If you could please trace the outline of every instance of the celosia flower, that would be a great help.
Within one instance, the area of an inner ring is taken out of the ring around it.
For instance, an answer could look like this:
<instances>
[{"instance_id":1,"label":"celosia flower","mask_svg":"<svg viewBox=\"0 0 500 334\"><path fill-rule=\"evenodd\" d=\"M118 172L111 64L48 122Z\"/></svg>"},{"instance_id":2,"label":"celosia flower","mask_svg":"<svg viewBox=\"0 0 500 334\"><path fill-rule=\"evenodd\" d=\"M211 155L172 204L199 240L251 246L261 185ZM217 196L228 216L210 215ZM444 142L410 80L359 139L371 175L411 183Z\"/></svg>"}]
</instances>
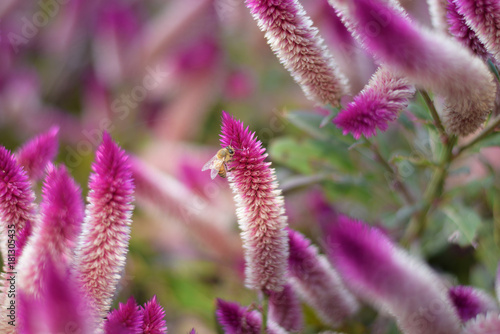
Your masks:
<instances>
[{"instance_id":1,"label":"celosia flower","mask_svg":"<svg viewBox=\"0 0 500 334\"><path fill-rule=\"evenodd\" d=\"M142 325L142 321L143 317L141 308L137 304L134 298L130 297L126 304L119 303L119 308L110 312L107 318L107 320L104 326L105 332L107 334L143 334Z\"/></svg>"},{"instance_id":2,"label":"celosia flower","mask_svg":"<svg viewBox=\"0 0 500 334\"><path fill-rule=\"evenodd\" d=\"M56 167L49 165L42 191L42 201L40 205L40 221L37 227L36 234L32 236L23 253L16 268L19 274L19 287L25 294L37 297L42 290L41 277L44 268L49 260L53 261L58 269L68 267L72 258L76 239L80 231L83 215L83 202L81 196L81 191L64 166Z\"/></svg>"},{"instance_id":3,"label":"celosia flower","mask_svg":"<svg viewBox=\"0 0 500 334\"><path fill-rule=\"evenodd\" d=\"M376 134L377 128L384 132L388 127L388 123L397 119L399 112L407 107L410 99L414 94L415 90L413 86L407 82L407 80L393 73L386 68L380 67L372 77L369 83L365 87L346 108L341 111L334 120L334 123L343 130L343 134L351 133L357 140L363 135L366 137L370 137Z\"/></svg>"},{"instance_id":4,"label":"celosia flower","mask_svg":"<svg viewBox=\"0 0 500 334\"><path fill-rule=\"evenodd\" d=\"M95 163L91 166L94 173L90 175L88 202L83 229L76 252L75 269L81 284L98 314L105 317L110 306L112 297L123 269L128 248L132 210L133 193L134 189L130 165L127 154L113 142L109 134L103 133L103 140L96 153Z\"/></svg>"},{"instance_id":5,"label":"celosia flower","mask_svg":"<svg viewBox=\"0 0 500 334\"><path fill-rule=\"evenodd\" d=\"M341 275L345 283L360 297L370 302L380 310L393 316L401 330L406 334L440 333L445 334L456 334L460 332L460 321L449 297L445 286L437 275L424 263L410 256L404 251L398 248L379 230L368 226L360 222L351 220L345 216L336 224L332 224L325 227L327 245L331 259Z\"/></svg>"},{"instance_id":6,"label":"celosia flower","mask_svg":"<svg viewBox=\"0 0 500 334\"><path fill-rule=\"evenodd\" d=\"M290 285L286 284L281 292L270 292L269 297L269 319L281 326L285 330L293 332L300 332L303 326L303 319L301 305L294 291Z\"/></svg>"},{"instance_id":7,"label":"celosia flower","mask_svg":"<svg viewBox=\"0 0 500 334\"><path fill-rule=\"evenodd\" d=\"M42 288L38 297L25 294L23 290L19 290L19 308L16 312L20 319L17 328L19 334L62 333L71 333L92 334L96 333L90 320L88 305L73 277L69 273L66 268L62 268L49 258L39 274Z\"/></svg>"},{"instance_id":8,"label":"celosia flower","mask_svg":"<svg viewBox=\"0 0 500 334\"><path fill-rule=\"evenodd\" d=\"M491 312L485 315L481 314L476 317L476 318L469 321L466 325L464 329L461 333L464 334L493 334L500 333L500 314L496 312Z\"/></svg>"},{"instance_id":9,"label":"celosia flower","mask_svg":"<svg viewBox=\"0 0 500 334\"><path fill-rule=\"evenodd\" d=\"M326 323L332 326L336 326L344 319L357 311L358 305L353 296L347 291L338 274L323 255L318 255L318 249L307 239L299 233L290 229L289 234L290 255L289 258L289 269L292 285L299 294L317 313L320 318Z\"/></svg>"},{"instance_id":10,"label":"celosia flower","mask_svg":"<svg viewBox=\"0 0 500 334\"><path fill-rule=\"evenodd\" d=\"M320 104L330 103L334 106L338 106L341 97L348 92L347 80L339 70L323 44L323 40L318 34L318 30L312 26L312 22L297 0L285 0L277 2L270 0L246 0L246 5L251 11L261 30L265 32L265 36L272 49L286 69L290 72L295 81L299 84L308 98Z\"/></svg>"},{"instance_id":11,"label":"celosia flower","mask_svg":"<svg viewBox=\"0 0 500 334\"><path fill-rule=\"evenodd\" d=\"M35 181L40 179L43 175L47 163L52 161L56 156L58 149L58 144L57 135L59 131L59 127L52 127L49 131L36 137L25 144L16 152L16 158L19 165L21 165L29 176L31 180Z\"/></svg>"},{"instance_id":12,"label":"celosia flower","mask_svg":"<svg viewBox=\"0 0 500 334\"><path fill-rule=\"evenodd\" d=\"M190 334L196 334L196 332L194 328L190 331Z\"/></svg>"},{"instance_id":13,"label":"celosia flower","mask_svg":"<svg viewBox=\"0 0 500 334\"><path fill-rule=\"evenodd\" d=\"M482 60L474 56L457 42L448 38L412 24L406 16L398 9L392 8L378 1L366 0L355 0L347 3L343 0L333 4L338 6L344 16L348 17L350 22L356 22L350 26L364 46L376 59L390 70L407 78L412 82L443 96L446 102L445 112L445 122L450 132L460 135L466 135L472 133L480 127L493 107L496 93L496 87L492 75Z\"/></svg>"},{"instance_id":14,"label":"celosia flower","mask_svg":"<svg viewBox=\"0 0 500 334\"><path fill-rule=\"evenodd\" d=\"M152 296L154 297L144 305L143 313L142 332L144 334L158 334L167 333L166 321L164 320L165 312L161 306L157 301L156 296Z\"/></svg>"},{"instance_id":15,"label":"celosia flower","mask_svg":"<svg viewBox=\"0 0 500 334\"><path fill-rule=\"evenodd\" d=\"M223 111L221 143L223 147L232 146L235 150L233 161L228 164L231 169L229 180L234 196L237 207L237 215L244 246L246 265L245 272L246 278L245 282L247 287L254 289L276 291L280 291L285 284L288 253L287 233L285 229L288 220L284 214L284 203L278 187L274 170L270 168L270 163L264 161L267 155L261 143L249 129L244 127L242 122L237 120L227 113Z\"/></svg>"},{"instance_id":16,"label":"celosia flower","mask_svg":"<svg viewBox=\"0 0 500 334\"><path fill-rule=\"evenodd\" d=\"M473 30L489 52L493 54L498 62L500 59L500 36L498 32L500 29L500 5L497 1L485 0L448 0L455 2L457 10L465 19L469 27Z\"/></svg>"},{"instance_id":17,"label":"celosia flower","mask_svg":"<svg viewBox=\"0 0 500 334\"><path fill-rule=\"evenodd\" d=\"M474 318L479 314L485 314L489 311L498 311L498 307L495 300L485 292L475 288L467 286L458 286L450 288L449 295L462 321L466 322L467 321Z\"/></svg>"},{"instance_id":18,"label":"celosia flower","mask_svg":"<svg viewBox=\"0 0 500 334\"><path fill-rule=\"evenodd\" d=\"M453 0L449 0L447 7L447 19L449 26L449 30L452 35L465 46L469 48L476 55L486 61L488 57L488 53L483 43L479 39L474 31L469 26L466 20L463 15L459 13L457 5Z\"/></svg>"}]
</instances>

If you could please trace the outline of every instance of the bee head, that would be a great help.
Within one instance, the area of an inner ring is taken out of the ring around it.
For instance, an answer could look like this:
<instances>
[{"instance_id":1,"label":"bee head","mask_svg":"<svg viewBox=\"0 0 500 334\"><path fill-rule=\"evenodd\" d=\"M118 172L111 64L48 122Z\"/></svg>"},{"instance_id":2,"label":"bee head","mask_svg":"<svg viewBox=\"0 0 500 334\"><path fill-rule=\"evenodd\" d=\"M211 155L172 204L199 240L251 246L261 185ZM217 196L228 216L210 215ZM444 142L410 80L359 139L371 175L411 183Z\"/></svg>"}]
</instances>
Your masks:
<instances>
[{"instance_id":1,"label":"bee head","mask_svg":"<svg viewBox=\"0 0 500 334\"><path fill-rule=\"evenodd\" d=\"M232 155L234 154L234 150L231 146L227 146L226 148L229 154Z\"/></svg>"}]
</instances>

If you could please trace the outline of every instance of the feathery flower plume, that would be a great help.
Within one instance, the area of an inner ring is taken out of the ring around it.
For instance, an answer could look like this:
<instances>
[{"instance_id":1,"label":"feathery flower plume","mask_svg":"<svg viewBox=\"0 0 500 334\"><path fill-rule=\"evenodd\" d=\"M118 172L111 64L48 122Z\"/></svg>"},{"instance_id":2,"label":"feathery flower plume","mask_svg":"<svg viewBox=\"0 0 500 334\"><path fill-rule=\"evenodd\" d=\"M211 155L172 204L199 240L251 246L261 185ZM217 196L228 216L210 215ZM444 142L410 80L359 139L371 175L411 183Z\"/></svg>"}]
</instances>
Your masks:
<instances>
[{"instance_id":1,"label":"feathery flower plume","mask_svg":"<svg viewBox=\"0 0 500 334\"><path fill-rule=\"evenodd\" d=\"M17 328L19 334L62 333L68 333L95 334L94 327L93 329L87 302L73 278L65 268L61 271L60 264L58 267L53 260L49 258L46 262L46 266L40 269L43 271L40 274L43 288L38 297L25 294L23 290L19 290L19 322Z\"/></svg>"},{"instance_id":2,"label":"feathery flower plume","mask_svg":"<svg viewBox=\"0 0 500 334\"><path fill-rule=\"evenodd\" d=\"M74 268L84 290L87 294L98 316L105 317L110 306L112 297L124 266L128 247L132 210L133 193L134 189L130 165L127 154L113 141L108 133L104 133L102 143L97 149L95 161L92 166L93 172L90 176L88 202L85 219L77 248Z\"/></svg>"},{"instance_id":3,"label":"feathery flower plume","mask_svg":"<svg viewBox=\"0 0 500 334\"><path fill-rule=\"evenodd\" d=\"M161 306L157 301L156 296L152 296L154 297L144 305L143 311L143 315L142 332L140 333L147 334L163 334L167 333L166 321L164 320L165 312Z\"/></svg>"},{"instance_id":4,"label":"feathery flower plume","mask_svg":"<svg viewBox=\"0 0 500 334\"><path fill-rule=\"evenodd\" d=\"M452 0L448 1L446 18L449 25L449 30L452 35L460 42L465 46L469 48L472 52L482 59L486 61L488 57L488 53L485 46L479 39L475 32L469 26L464 16L458 12L458 5Z\"/></svg>"},{"instance_id":5,"label":"feathery flower plume","mask_svg":"<svg viewBox=\"0 0 500 334\"><path fill-rule=\"evenodd\" d=\"M73 251L77 237L80 231L83 218L83 204L80 188L71 177L64 166L56 167L50 164L47 170L47 174L42 191L42 201L40 205L40 222L36 228L19 261L17 269L19 273L19 287L26 295L32 295L36 298L41 292L42 287L41 277L43 270L47 265L47 261L51 260L57 268L64 268L68 267L73 256Z\"/></svg>"},{"instance_id":6,"label":"feathery flower plume","mask_svg":"<svg viewBox=\"0 0 500 334\"><path fill-rule=\"evenodd\" d=\"M250 10L260 29L265 32L265 36L271 48L284 66L291 74L294 79L300 86L308 98L323 105L329 103L334 106L338 106L341 97L349 91L347 80L340 71L324 45L323 40L318 34L318 30L312 26L312 22L301 5L297 0L285 0L277 2L270 0L246 0L246 5Z\"/></svg>"},{"instance_id":7,"label":"feathery flower plume","mask_svg":"<svg viewBox=\"0 0 500 334\"><path fill-rule=\"evenodd\" d=\"M468 25L475 33L480 40L485 46L488 51L493 54L496 60L500 62L500 36L499 32L500 28L500 2L489 0L449 0L450 2L454 2L457 10L465 19Z\"/></svg>"},{"instance_id":8,"label":"feathery flower plume","mask_svg":"<svg viewBox=\"0 0 500 334\"><path fill-rule=\"evenodd\" d=\"M447 16L447 10L448 0L427 0L427 3L429 10L431 21L433 28L437 30L442 33L449 34Z\"/></svg>"},{"instance_id":9,"label":"feathery flower plume","mask_svg":"<svg viewBox=\"0 0 500 334\"><path fill-rule=\"evenodd\" d=\"M270 292L269 297L269 319L280 325L285 330L293 332L300 332L303 326L303 319L301 305L294 291L290 285L286 284L281 292Z\"/></svg>"},{"instance_id":10,"label":"feathery flower plume","mask_svg":"<svg viewBox=\"0 0 500 334\"><path fill-rule=\"evenodd\" d=\"M444 334L455 334L460 332L460 321L449 297L446 288L437 275L425 264L410 256L402 250L397 248L381 231L343 216L338 223L325 226L326 241L330 257L346 283L356 295L370 302L379 309L392 315L403 333L408 334L439 333Z\"/></svg>"},{"instance_id":11,"label":"feathery flower plume","mask_svg":"<svg viewBox=\"0 0 500 334\"><path fill-rule=\"evenodd\" d=\"M137 304L134 298L131 296L125 304L119 302L119 308L114 310L110 312L105 323L104 328L106 334L143 334L142 325L142 310Z\"/></svg>"},{"instance_id":12,"label":"feathery flower plume","mask_svg":"<svg viewBox=\"0 0 500 334\"><path fill-rule=\"evenodd\" d=\"M44 174L46 165L56 157L58 150L58 143L57 136L59 131L59 127L52 127L49 131L38 136L24 144L21 148L17 150L16 155L18 164L22 166L32 181L38 181Z\"/></svg>"},{"instance_id":13,"label":"feathery flower plume","mask_svg":"<svg viewBox=\"0 0 500 334\"><path fill-rule=\"evenodd\" d=\"M349 26L361 43L376 59L390 70L407 78L412 82L436 93L444 97L446 102L445 111L445 122L450 132L464 136L473 132L480 127L493 107L496 93L496 87L492 75L482 60L472 55L470 51L463 47L457 42L411 23L407 17L397 8L393 8L379 1L373 0L354 0L348 3L344 0L340 0L336 3L332 0L332 4L339 7L343 15L348 18L345 22L357 22Z\"/></svg>"},{"instance_id":14,"label":"feathery flower plume","mask_svg":"<svg viewBox=\"0 0 500 334\"><path fill-rule=\"evenodd\" d=\"M230 185L233 191L237 209L237 215L244 246L246 264L245 271L246 278L245 283L248 288L260 290L280 291L286 283L286 272L288 253L287 233L285 229L288 220L284 214L284 202L279 189L274 172L270 167L270 163L264 161L267 156L261 142L257 140L255 133L249 131L241 121L237 120L227 113L223 111L221 142L223 147L231 146L235 149L233 160L228 166L233 169L229 177Z\"/></svg>"},{"instance_id":15,"label":"feathery flower plume","mask_svg":"<svg viewBox=\"0 0 500 334\"><path fill-rule=\"evenodd\" d=\"M500 333L500 314L496 312L490 312L486 315L480 314L474 319L470 320L466 325L464 329L461 333L464 334L493 334Z\"/></svg>"},{"instance_id":16,"label":"feathery flower plume","mask_svg":"<svg viewBox=\"0 0 500 334\"><path fill-rule=\"evenodd\" d=\"M347 291L338 274L325 257L318 254L318 249L306 238L298 232L289 229L289 243L290 247L289 266L289 272L291 279L292 285L299 294L317 313L323 322L335 327L344 319L357 311L358 305L351 293Z\"/></svg>"},{"instance_id":17,"label":"feathery flower plume","mask_svg":"<svg viewBox=\"0 0 500 334\"><path fill-rule=\"evenodd\" d=\"M489 311L498 311L498 307L496 301L489 295L485 292L475 288L467 286L454 286L449 291L449 295L462 321L465 322L476 317L479 314L485 314Z\"/></svg>"},{"instance_id":18,"label":"feathery flower plume","mask_svg":"<svg viewBox=\"0 0 500 334\"><path fill-rule=\"evenodd\" d=\"M386 67L380 67L372 77L369 82L365 87L354 99L351 103L336 116L334 123L343 130L343 134L351 133L358 140L362 135L369 137L376 135L376 130L386 131L388 127L388 123L397 119L399 112L407 107L410 98L415 94L415 88L404 79L392 73Z\"/></svg>"}]
</instances>

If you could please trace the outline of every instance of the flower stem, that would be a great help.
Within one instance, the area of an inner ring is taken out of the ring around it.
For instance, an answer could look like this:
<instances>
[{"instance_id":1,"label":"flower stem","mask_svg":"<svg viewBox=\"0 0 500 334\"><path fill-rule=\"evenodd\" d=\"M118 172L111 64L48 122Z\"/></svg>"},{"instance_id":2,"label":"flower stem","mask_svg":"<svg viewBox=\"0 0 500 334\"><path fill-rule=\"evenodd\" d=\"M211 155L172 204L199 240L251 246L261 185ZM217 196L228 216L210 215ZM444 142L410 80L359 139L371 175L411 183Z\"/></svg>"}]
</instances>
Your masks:
<instances>
[{"instance_id":1,"label":"flower stem","mask_svg":"<svg viewBox=\"0 0 500 334\"><path fill-rule=\"evenodd\" d=\"M267 332L267 326L268 310L268 306L269 298L265 291L262 291L261 297L262 296L261 302L262 310L262 319L261 334L266 334Z\"/></svg>"},{"instance_id":2,"label":"flower stem","mask_svg":"<svg viewBox=\"0 0 500 334\"><path fill-rule=\"evenodd\" d=\"M453 155L452 160L459 156L463 152L494 133L495 133L495 129L499 126L500 126L500 116L499 116L494 120L493 120L489 126L485 128L482 132L473 139L467 143L463 145L459 146L457 152Z\"/></svg>"},{"instance_id":3,"label":"flower stem","mask_svg":"<svg viewBox=\"0 0 500 334\"><path fill-rule=\"evenodd\" d=\"M447 138L448 136L446 133L445 129L438 114L434 104L427 91L423 90L418 90L421 95L423 98L427 106L434 121L434 124L438 130L439 133L443 139Z\"/></svg>"}]
</instances>

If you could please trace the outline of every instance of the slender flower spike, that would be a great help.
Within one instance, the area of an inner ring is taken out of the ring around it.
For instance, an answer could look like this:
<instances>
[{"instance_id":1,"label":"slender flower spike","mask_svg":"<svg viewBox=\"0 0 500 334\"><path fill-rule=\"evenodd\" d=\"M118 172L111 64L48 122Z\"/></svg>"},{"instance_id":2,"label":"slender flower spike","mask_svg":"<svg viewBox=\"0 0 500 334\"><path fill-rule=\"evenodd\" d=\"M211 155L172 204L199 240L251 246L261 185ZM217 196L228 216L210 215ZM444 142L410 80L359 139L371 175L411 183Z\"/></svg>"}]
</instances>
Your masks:
<instances>
[{"instance_id":1,"label":"slender flower spike","mask_svg":"<svg viewBox=\"0 0 500 334\"><path fill-rule=\"evenodd\" d=\"M310 241L298 232L289 229L289 242L290 246L289 269L292 285L302 298L317 312L319 317L326 323L336 328L342 320L356 312L358 308L358 304L350 292L347 291L338 274L332 267L328 261L324 256L318 254L318 249L310 243Z\"/></svg>"},{"instance_id":2,"label":"slender flower spike","mask_svg":"<svg viewBox=\"0 0 500 334\"><path fill-rule=\"evenodd\" d=\"M379 0L355 0L347 2L346 0L331 1L344 15L348 17L347 22L357 22L351 28L362 44L377 60L395 73L405 77L411 82L429 89L445 98L445 105L444 116L448 130L452 133L464 136L476 131L484 122L488 114L493 109L496 93L496 87L493 76L489 71L486 64L457 42L441 34L437 34L424 28L412 24L406 15L397 8L393 8Z\"/></svg>"},{"instance_id":3,"label":"slender flower spike","mask_svg":"<svg viewBox=\"0 0 500 334\"><path fill-rule=\"evenodd\" d=\"M281 292L271 292L269 296L269 318L281 326L285 330L293 332L300 332L303 326L303 319L301 305L294 291L290 285L286 284Z\"/></svg>"},{"instance_id":4,"label":"slender flower spike","mask_svg":"<svg viewBox=\"0 0 500 334\"><path fill-rule=\"evenodd\" d=\"M500 314L496 312L491 312L485 315L480 314L476 318L469 321L466 325L464 329L461 333L464 334L493 334L500 333Z\"/></svg>"},{"instance_id":5,"label":"slender flower spike","mask_svg":"<svg viewBox=\"0 0 500 334\"><path fill-rule=\"evenodd\" d=\"M57 135L59 131L59 127L53 127L46 133L40 135L25 144L16 153L17 162L22 166L29 176L31 180L36 181L40 179L44 174L45 168L49 162L53 161L56 156L58 149Z\"/></svg>"},{"instance_id":6,"label":"slender flower spike","mask_svg":"<svg viewBox=\"0 0 500 334\"><path fill-rule=\"evenodd\" d=\"M381 231L343 216L338 223L329 225L325 227L326 242L330 257L346 283L356 295L370 302L376 307L384 312L392 315L403 333L408 334L425 334L430 333L453 334L460 333L460 320L449 297L445 286L440 279L427 265L412 257L402 250L397 248Z\"/></svg>"},{"instance_id":7,"label":"slender flower spike","mask_svg":"<svg viewBox=\"0 0 500 334\"><path fill-rule=\"evenodd\" d=\"M479 314L485 314L489 311L498 311L498 307L495 300L485 292L469 286L457 286L449 289L449 295L462 321L465 322L476 317Z\"/></svg>"},{"instance_id":8,"label":"slender flower spike","mask_svg":"<svg viewBox=\"0 0 500 334\"><path fill-rule=\"evenodd\" d=\"M407 80L393 73L385 67L380 67L372 77L367 86L355 97L353 102L349 103L347 107L338 114L334 120L334 123L343 130L343 134L351 133L358 140L363 134L366 138L376 135L376 130L386 131L388 127L388 123L397 119L399 112L407 107L410 99L415 94L415 89Z\"/></svg>"},{"instance_id":9,"label":"slender flower spike","mask_svg":"<svg viewBox=\"0 0 500 334\"><path fill-rule=\"evenodd\" d=\"M104 328L106 334L143 334L142 323L143 317L141 308L137 304L134 298L130 297L126 304L119 303L119 308L110 312L107 318Z\"/></svg>"},{"instance_id":10,"label":"slender flower spike","mask_svg":"<svg viewBox=\"0 0 500 334\"><path fill-rule=\"evenodd\" d=\"M57 167L49 165L42 192L42 201L40 207L40 221L35 235L33 235L22 254L18 264L19 280L19 287L27 294L37 297L40 293L42 288L41 281L41 275L49 260L53 261L58 268L64 268L68 267L72 258L77 236L80 232L83 219L83 202L81 196L81 191L64 166Z\"/></svg>"},{"instance_id":11,"label":"slender flower spike","mask_svg":"<svg viewBox=\"0 0 500 334\"><path fill-rule=\"evenodd\" d=\"M116 144L112 140L109 134L103 133L103 140L96 153L95 161L92 167L93 172L90 176L88 202L83 229L76 252L75 269L83 287L98 314L105 317L111 304L111 299L117 285L124 266L128 247L132 210L133 193L134 189L130 165L127 154Z\"/></svg>"},{"instance_id":12,"label":"slender flower spike","mask_svg":"<svg viewBox=\"0 0 500 334\"><path fill-rule=\"evenodd\" d=\"M473 53L484 60L487 60L488 56L488 53L483 43L479 39L475 32L468 25L466 20L463 15L458 12L458 6L453 0L449 0L447 8L447 19L449 26L449 30L452 35L460 42L465 46L469 48Z\"/></svg>"},{"instance_id":13,"label":"slender flower spike","mask_svg":"<svg viewBox=\"0 0 500 334\"><path fill-rule=\"evenodd\" d=\"M498 1L490 0L449 0L455 2L458 13L464 16L468 26L474 30L477 36L486 47L489 52L494 55L496 60L500 62L500 4Z\"/></svg>"},{"instance_id":14,"label":"slender flower spike","mask_svg":"<svg viewBox=\"0 0 500 334\"><path fill-rule=\"evenodd\" d=\"M322 39L318 34L318 30L312 26L312 22L305 12L298 0L291 0L276 1L271 0L246 0L246 4L265 36L271 48L284 66L291 74L294 79L301 87L308 98L323 105L329 103L334 106L338 106L340 98L348 92L347 80L339 70L332 57L327 51Z\"/></svg>"},{"instance_id":15,"label":"slender flower spike","mask_svg":"<svg viewBox=\"0 0 500 334\"><path fill-rule=\"evenodd\" d=\"M221 143L223 147L231 145L235 149L233 160L228 166L233 169L229 177L230 185L233 191L237 209L237 215L244 246L246 264L245 271L247 287L258 290L281 291L286 281L286 272L288 253L288 243L286 229L287 219L284 215L284 202L276 180L274 170L270 168L270 163L264 161L267 156L261 143L249 129L244 127L243 123L223 111Z\"/></svg>"},{"instance_id":16,"label":"slender flower spike","mask_svg":"<svg viewBox=\"0 0 500 334\"><path fill-rule=\"evenodd\" d=\"M156 296L155 296L144 305L143 315L142 332L140 333L147 334L163 334L167 333L166 321L164 320L165 312L161 306L157 301Z\"/></svg>"}]
</instances>

